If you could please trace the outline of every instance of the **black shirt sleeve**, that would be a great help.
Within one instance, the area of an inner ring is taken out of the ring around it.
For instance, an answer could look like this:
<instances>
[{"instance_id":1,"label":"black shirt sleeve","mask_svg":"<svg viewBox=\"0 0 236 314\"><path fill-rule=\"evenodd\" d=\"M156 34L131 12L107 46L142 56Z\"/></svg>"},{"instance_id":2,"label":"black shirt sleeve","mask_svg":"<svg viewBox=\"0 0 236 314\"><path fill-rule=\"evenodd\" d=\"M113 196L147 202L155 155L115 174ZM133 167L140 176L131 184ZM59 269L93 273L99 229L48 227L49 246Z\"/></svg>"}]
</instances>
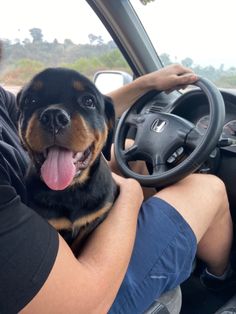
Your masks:
<instances>
[{"instance_id":1,"label":"black shirt sleeve","mask_svg":"<svg viewBox=\"0 0 236 314\"><path fill-rule=\"evenodd\" d=\"M11 114L11 97L4 100L2 99L7 95L0 90L0 178L0 314L15 314L21 310L38 292L45 282L54 264L58 250L59 239L56 230L52 227L34 211L25 205L24 200L25 189L23 180L27 159L24 152L20 146L17 134L14 130L12 119L14 119L14 108ZM12 99L12 107L14 104L14 99ZM4 101L8 101L7 105Z\"/></svg>"},{"instance_id":2,"label":"black shirt sleeve","mask_svg":"<svg viewBox=\"0 0 236 314\"><path fill-rule=\"evenodd\" d=\"M24 307L38 292L46 280L54 264L58 248L58 233L45 221L32 210L22 203L19 197L12 186L5 184L0 184L0 191L1 198L0 203L0 293L0 313L5 314L16 313Z\"/></svg>"},{"instance_id":3,"label":"black shirt sleeve","mask_svg":"<svg viewBox=\"0 0 236 314\"><path fill-rule=\"evenodd\" d=\"M8 112L9 117L12 123L16 126L17 122L17 113L18 111L16 103L16 99L15 95L10 92L5 90L2 88L1 87L0 93L0 97L1 103L4 107L5 111Z\"/></svg>"},{"instance_id":4,"label":"black shirt sleeve","mask_svg":"<svg viewBox=\"0 0 236 314\"><path fill-rule=\"evenodd\" d=\"M46 222L23 204L18 197L1 207L0 222L1 226L0 231L0 283L0 313L5 314L17 313L34 297L43 285L47 278L54 264L58 248L58 237L57 232L50 227ZM9 193L8 188L2 188L0 193L4 192Z\"/></svg>"}]
</instances>

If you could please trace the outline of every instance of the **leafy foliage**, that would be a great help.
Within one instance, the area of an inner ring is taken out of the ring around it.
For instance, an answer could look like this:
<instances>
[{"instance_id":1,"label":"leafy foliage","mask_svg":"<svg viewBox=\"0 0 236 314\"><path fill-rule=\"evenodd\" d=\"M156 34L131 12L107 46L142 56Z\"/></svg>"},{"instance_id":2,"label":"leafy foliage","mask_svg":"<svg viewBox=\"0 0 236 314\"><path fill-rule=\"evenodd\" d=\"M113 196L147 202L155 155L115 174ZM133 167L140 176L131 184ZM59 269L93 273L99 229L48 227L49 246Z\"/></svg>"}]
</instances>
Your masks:
<instances>
[{"instance_id":1,"label":"leafy foliage","mask_svg":"<svg viewBox=\"0 0 236 314\"><path fill-rule=\"evenodd\" d=\"M115 69L130 72L130 68L113 41L105 43L102 37L91 34L88 35L89 44L76 44L70 39L66 39L61 44L56 38L51 42L43 41L43 34L40 28L33 28L29 30L32 39L27 38L21 42L18 39L13 42L7 39L3 41L4 47L4 58L5 62L2 66L0 81L10 85L22 85L28 80L37 72L46 67L53 66L62 66L71 68L79 71L90 78L92 78L95 72L100 70ZM180 62L186 67L190 67L198 74L206 77L223 87L236 88L236 68L232 67L226 71L223 64L217 69L210 65L205 67L199 65L195 65L191 58L187 57ZM167 53L162 53L160 57L164 65L168 65L174 63Z\"/></svg>"},{"instance_id":2,"label":"leafy foliage","mask_svg":"<svg viewBox=\"0 0 236 314\"><path fill-rule=\"evenodd\" d=\"M29 29L32 39L33 40L26 39L22 42L16 40L13 44L10 40L4 40L4 62L1 73L0 80L7 84L21 85L31 78L34 74L45 67L56 66L62 66L72 68L77 70L89 77L92 78L95 72L99 70L113 69L122 70L129 72L130 70L125 60L112 40L105 44L101 36L89 35L90 44L83 44L76 45L69 39L65 39L63 43L59 43L56 38L52 43L43 40L43 35L41 29L35 28Z\"/></svg>"}]
</instances>

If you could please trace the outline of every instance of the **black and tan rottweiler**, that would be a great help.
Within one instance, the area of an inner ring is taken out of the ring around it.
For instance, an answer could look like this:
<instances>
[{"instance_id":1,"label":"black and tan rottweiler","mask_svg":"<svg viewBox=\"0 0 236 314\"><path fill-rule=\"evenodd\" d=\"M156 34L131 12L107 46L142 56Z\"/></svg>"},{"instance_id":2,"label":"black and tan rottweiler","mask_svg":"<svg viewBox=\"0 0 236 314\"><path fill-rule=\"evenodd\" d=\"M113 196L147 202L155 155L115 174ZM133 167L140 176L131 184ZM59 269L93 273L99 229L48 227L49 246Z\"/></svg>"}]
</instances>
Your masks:
<instances>
[{"instance_id":1,"label":"black and tan rottweiler","mask_svg":"<svg viewBox=\"0 0 236 314\"><path fill-rule=\"evenodd\" d=\"M48 68L35 76L17 95L17 101L19 109L19 132L23 145L27 150L32 161L26 179L29 198L29 205L50 222L64 237L74 250L91 231L106 217L117 195L118 191L104 156L109 159L115 121L115 115L113 105L109 98L101 94L92 82L84 76L73 70L62 68Z\"/></svg>"}]
</instances>

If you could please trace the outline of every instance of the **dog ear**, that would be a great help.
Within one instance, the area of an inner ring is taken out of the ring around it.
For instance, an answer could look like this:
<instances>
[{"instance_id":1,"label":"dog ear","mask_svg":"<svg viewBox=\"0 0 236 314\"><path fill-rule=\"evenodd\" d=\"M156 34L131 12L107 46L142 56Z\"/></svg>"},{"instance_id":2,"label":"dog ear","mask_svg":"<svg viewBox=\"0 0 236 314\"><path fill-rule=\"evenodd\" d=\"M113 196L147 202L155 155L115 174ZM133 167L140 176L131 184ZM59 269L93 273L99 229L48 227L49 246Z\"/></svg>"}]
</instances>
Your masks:
<instances>
[{"instance_id":1,"label":"dog ear","mask_svg":"<svg viewBox=\"0 0 236 314\"><path fill-rule=\"evenodd\" d=\"M107 160L110 160L111 158L111 148L113 141L114 132L115 128L115 112L113 102L111 98L107 96L102 96L104 97L105 107L105 113L107 121L108 131L107 141L106 142L102 150L102 152Z\"/></svg>"},{"instance_id":2,"label":"dog ear","mask_svg":"<svg viewBox=\"0 0 236 314\"><path fill-rule=\"evenodd\" d=\"M23 89L22 89L19 91L18 92L16 95L16 104L19 109L19 105L20 99Z\"/></svg>"},{"instance_id":3,"label":"dog ear","mask_svg":"<svg viewBox=\"0 0 236 314\"><path fill-rule=\"evenodd\" d=\"M22 93L23 89L21 89L16 95L16 96L15 100L16 98L15 104L16 102L16 110L17 108L16 113L16 123L18 123L20 115L20 108L19 110L20 106L20 100Z\"/></svg>"}]
</instances>

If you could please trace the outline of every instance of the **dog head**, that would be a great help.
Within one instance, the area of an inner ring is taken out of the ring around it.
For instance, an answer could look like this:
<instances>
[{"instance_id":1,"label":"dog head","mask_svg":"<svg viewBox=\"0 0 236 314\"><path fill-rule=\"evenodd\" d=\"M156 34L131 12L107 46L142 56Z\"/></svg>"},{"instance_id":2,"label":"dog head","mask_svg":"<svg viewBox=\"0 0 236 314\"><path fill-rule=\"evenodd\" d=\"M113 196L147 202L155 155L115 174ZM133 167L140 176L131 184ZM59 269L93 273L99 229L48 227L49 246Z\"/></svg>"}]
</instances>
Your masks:
<instances>
[{"instance_id":1,"label":"dog head","mask_svg":"<svg viewBox=\"0 0 236 314\"><path fill-rule=\"evenodd\" d=\"M92 82L84 76L73 70L62 68L48 68L35 76L17 95L17 102L19 109L19 117L18 122L19 130L19 134L23 144L28 151L35 167L48 187L54 190L62 190L76 183L82 183L86 181L88 177L90 168L98 158L102 150L107 159L109 159L115 121L115 115L113 105L109 98L101 94Z\"/></svg>"}]
</instances>

